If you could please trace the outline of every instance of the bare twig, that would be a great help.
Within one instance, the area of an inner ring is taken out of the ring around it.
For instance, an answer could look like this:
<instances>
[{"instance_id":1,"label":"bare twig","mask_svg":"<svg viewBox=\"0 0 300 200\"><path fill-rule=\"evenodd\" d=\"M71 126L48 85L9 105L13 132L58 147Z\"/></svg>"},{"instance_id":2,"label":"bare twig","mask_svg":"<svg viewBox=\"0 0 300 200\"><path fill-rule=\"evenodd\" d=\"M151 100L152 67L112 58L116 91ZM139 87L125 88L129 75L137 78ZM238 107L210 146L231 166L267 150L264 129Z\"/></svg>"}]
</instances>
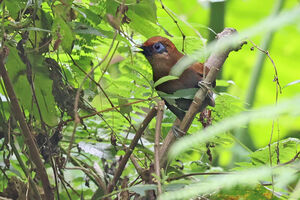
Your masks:
<instances>
[{"instance_id":1,"label":"bare twig","mask_svg":"<svg viewBox=\"0 0 300 200\"><path fill-rule=\"evenodd\" d=\"M299 155L300 157L300 151L298 152L297 152L295 156L290 160L286 162L281 164L282 165L287 165L295 161L297 160L295 159L300 159Z\"/></svg>"},{"instance_id":2,"label":"bare twig","mask_svg":"<svg viewBox=\"0 0 300 200\"><path fill-rule=\"evenodd\" d=\"M136 133L130 144L129 148L127 148L126 152L119 165L119 166L115 172L113 179L109 185L107 190L109 194L110 193L111 193L116 185L127 163L129 158L137 144L143 133L146 128L151 121L155 116L157 112L157 110L156 108L152 108L142 123L140 127Z\"/></svg>"},{"instance_id":3,"label":"bare twig","mask_svg":"<svg viewBox=\"0 0 300 200\"><path fill-rule=\"evenodd\" d=\"M80 93L82 89L84 83L87 79L94 71L97 68L105 61L113 47L115 39L116 39L117 33L115 32L113 39L108 51L101 61L94 67L91 69L89 73L87 73L79 87L76 94L74 105L74 125L73 130L70 141L69 147L67 153L67 160L69 159L70 155L70 151L71 151L74 140L76 130L77 126L80 122L80 120L77 110L78 112L78 105L80 97Z\"/></svg>"},{"instance_id":4,"label":"bare twig","mask_svg":"<svg viewBox=\"0 0 300 200\"><path fill-rule=\"evenodd\" d=\"M154 97L140 100L139 100L129 103L117 106L116 106L109 108L93 113L80 117L79 115L80 120L82 120L93 116L98 115L102 113L108 112L114 110L120 111L118 109L121 107L129 106L131 105L138 104L142 102L148 101L152 101L155 98L157 98L157 96ZM73 121L73 119L69 119L64 122L65 123L67 123Z\"/></svg>"},{"instance_id":5,"label":"bare twig","mask_svg":"<svg viewBox=\"0 0 300 200\"><path fill-rule=\"evenodd\" d=\"M158 104L156 121L155 132L155 143L154 147L155 155L155 160L154 167L156 176L160 178L157 180L158 188L158 194L159 196L162 192L160 177L160 166L159 162L160 146L161 127L163 117L164 109L164 101L159 101Z\"/></svg>"},{"instance_id":6,"label":"bare twig","mask_svg":"<svg viewBox=\"0 0 300 200\"><path fill-rule=\"evenodd\" d=\"M70 155L70 160L73 165L79 167L80 169L84 169L88 168L91 169L91 167L87 167L87 165L85 162L83 167L80 162L71 156ZM101 187L101 185L98 181L98 180L95 179L93 174L90 173L90 171L83 171L90 179L91 180L99 187ZM60 148L63 153L66 154L67 154L67 151L65 149L61 148Z\"/></svg>"},{"instance_id":7,"label":"bare twig","mask_svg":"<svg viewBox=\"0 0 300 200\"><path fill-rule=\"evenodd\" d=\"M167 181L172 181L177 180L188 177L192 176L196 176L203 175L201 176L210 175L220 175L233 174L229 172L201 172L199 173L194 173L186 174L176 177L168 178Z\"/></svg>"},{"instance_id":8,"label":"bare twig","mask_svg":"<svg viewBox=\"0 0 300 200\"><path fill-rule=\"evenodd\" d=\"M275 105L277 105L279 94L279 93L281 94L282 93L282 89L279 82L278 74L277 69L275 63L271 57L269 53L269 51L267 51L257 46L254 42L249 39L253 46L263 53L267 55L273 66L275 75L273 81L276 82L276 92L275 101ZM277 121L278 135L278 139L276 148L277 160L277 164L280 164L279 153L279 128L278 117L277 119L273 119L272 124L271 132L269 141L268 145L269 155L270 164L271 168L273 164L272 161L272 154L271 145L273 138L274 128L275 124L275 120ZM272 173L272 185L274 185L274 177ZM274 192L274 186L273 188L273 194Z\"/></svg>"},{"instance_id":9,"label":"bare twig","mask_svg":"<svg viewBox=\"0 0 300 200\"><path fill-rule=\"evenodd\" d=\"M145 176L146 169L142 168L139 164L136 159L132 154L130 157L130 159L131 161L139 175L142 179L143 180L145 181L147 178L146 174Z\"/></svg>"},{"instance_id":10,"label":"bare twig","mask_svg":"<svg viewBox=\"0 0 300 200\"><path fill-rule=\"evenodd\" d=\"M162 8L173 21L176 25L180 32L182 36L182 52L184 52L185 40L186 37L179 25L178 22L167 9L165 5L163 4L162 0L160 0L160 3Z\"/></svg>"},{"instance_id":11,"label":"bare twig","mask_svg":"<svg viewBox=\"0 0 300 200\"><path fill-rule=\"evenodd\" d=\"M136 131L135 127L132 125L130 119L122 113L120 111L118 108L124 105L116 106L115 107L113 103L107 94L106 93L102 86L92 78L90 74L86 73L75 61L71 55L72 54L68 54L71 59L73 63L80 71L84 73L86 77L87 77L99 88L105 97L108 101L112 108L104 109L106 110L102 112L106 112L109 111L114 110L121 114L131 125L135 131ZM80 120L96 115L98 115L99 116L102 111L98 111L100 112L95 112L91 114L87 115L83 117L78 116ZM71 119L66 121L67 122L73 121L75 119ZM142 102L142 101L143 100L139 101ZM131 103L134 104L134 103L135 102Z\"/></svg>"},{"instance_id":12,"label":"bare twig","mask_svg":"<svg viewBox=\"0 0 300 200\"><path fill-rule=\"evenodd\" d=\"M33 161L36 166L37 172L41 180L44 191L45 195L46 200L52 200L54 199L54 195L49 181L45 167L41 159L40 154L33 136L27 124L24 116L22 112L17 98L11 82L10 80L4 64L5 59L8 54L8 49L6 46L0 53L0 72L2 76L5 87L11 102L14 118L19 122L20 126L20 127L25 138L25 141L28 147L30 155L30 159Z\"/></svg>"},{"instance_id":13,"label":"bare twig","mask_svg":"<svg viewBox=\"0 0 300 200\"><path fill-rule=\"evenodd\" d=\"M65 185L66 184L72 191L73 192L79 197L80 197L80 194L66 181L62 175L58 174L59 177L62 183L64 183L63 186L65 187L67 194L68 192L68 191Z\"/></svg>"}]
</instances>

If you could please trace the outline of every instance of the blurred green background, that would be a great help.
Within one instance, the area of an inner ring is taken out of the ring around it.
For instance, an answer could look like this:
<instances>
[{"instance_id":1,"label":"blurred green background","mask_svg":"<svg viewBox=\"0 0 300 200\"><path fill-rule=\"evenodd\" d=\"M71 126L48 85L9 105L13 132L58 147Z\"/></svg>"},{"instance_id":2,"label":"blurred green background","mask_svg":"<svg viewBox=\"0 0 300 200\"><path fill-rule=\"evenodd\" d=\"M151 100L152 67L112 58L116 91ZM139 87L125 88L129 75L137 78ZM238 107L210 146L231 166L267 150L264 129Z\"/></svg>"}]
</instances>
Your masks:
<instances>
[{"instance_id":1,"label":"blurred green background","mask_svg":"<svg viewBox=\"0 0 300 200\"><path fill-rule=\"evenodd\" d=\"M300 41L300 28L299 24L290 25L276 31L268 49L271 57L274 61L278 71L279 80L282 87L289 83L300 79L300 67L299 69L300 55L299 49ZM273 11L278 1L267 0L263 2L259 0L231 0L220 3L225 5L225 10L224 19L222 19L222 13L217 17L220 21L224 20L225 27L233 27L239 31L243 31L253 26L269 16ZM229 88L229 93L240 98L244 103L250 84L251 76L253 72L256 61L260 53L256 48L253 52L249 49L253 46L248 41L248 45L243 47L241 51L231 53L224 66L222 79L228 80L232 80L235 84ZM210 31L203 25L209 25L210 6L208 1L193 0L191 1L170 1L164 1L165 5L182 19L190 24L207 39ZM255 108L270 104L274 104L276 95L276 85L273 81L274 75L274 69L270 59L265 59L262 72L259 78L257 89L255 93L255 99L253 107ZM269 141L270 135L266 134L271 132L272 122L250 125L249 133L256 148L265 146ZM279 120L280 138L291 136L296 137L300 137L300 118L281 117ZM162 9L158 5L158 21L168 30L180 38L180 33L174 23L165 23L171 20ZM300 84L296 84L288 87L284 88L279 96L279 101L286 99L300 93ZM190 28L182 21L178 20L179 25L187 36L196 35L194 30ZM296 1L284 1L282 10L286 10L300 3ZM250 39L259 47L263 42L265 33ZM276 136L273 140L277 140Z\"/></svg>"},{"instance_id":2,"label":"blurred green background","mask_svg":"<svg viewBox=\"0 0 300 200\"><path fill-rule=\"evenodd\" d=\"M179 1L166 0L162 2L168 8L177 16L179 25L186 36L197 36L196 30L205 38L215 35L207 27L215 28L216 32L222 30L222 26L235 28L240 32L254 26L271 15L279 11L285 11L298 5L300 1L288 1L268 0L264 1L256 0L245 0L213 1L211 2L203 0ZM223 68L222 79L234 82L226 91L232 95L238 97L247 109L258 108L267 105L274 105L276 97L276 83L273 81L275 72L271 61L263 54L256 49L251 51L252 44L248 40L248 45L244 46L239 52L234 52L230 54ZM300 93L300 84L295 84L285 87L288 84L294 81L300 80L300 54L299 50L300 40L300 28L299 23L286 26L274 32L273 37L268 37L269 33L260 34L250 39L258 46L268 50L277 68L279 80L282 88L282 92L279 96L279 102ZM269 142L272 128L272 121L267 122L249 124L249 128L245 127L235 132L236 137L253 150L266 146ZM299 138L300 134L300 117L295 118L287 116L281 116L275 126L273 138L273 142L286 137L294 137ZM177 47L181 50L181 35L176 25L158 4L158 20L170 33L175 35L175 38L170 40L175 41ZM230 145L227 150L223 148L219 155L219 162L223 166L238 160L232 153L241 155L247 152L239 147ZM261 72L258 75L256 82L257 86L254 93L254 97L253 106L246 103L249 90L256 63L261 55L262 54L264 59ZM187 39L186 48L186 52L191 53L194 49L188 49L189 42ZM264 46L264 44L269 38L269 45ZM208 21L213 18L214 21ZM233 152L231 148L236 149Z\"/></svg>"}]
</instances>

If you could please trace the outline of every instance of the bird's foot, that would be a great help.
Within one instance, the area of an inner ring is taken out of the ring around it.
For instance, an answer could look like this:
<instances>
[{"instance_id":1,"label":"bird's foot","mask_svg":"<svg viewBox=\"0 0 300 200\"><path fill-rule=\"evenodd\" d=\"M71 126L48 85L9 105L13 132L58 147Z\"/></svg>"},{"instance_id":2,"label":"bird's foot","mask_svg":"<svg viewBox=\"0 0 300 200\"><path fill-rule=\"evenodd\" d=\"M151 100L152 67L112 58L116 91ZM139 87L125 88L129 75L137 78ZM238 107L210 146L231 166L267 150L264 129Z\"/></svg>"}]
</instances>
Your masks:
<instances>
[{"instance_id":1,"label":"bird's foot","mask_svg":"<svg viewBox=\"0 0 300 200\"><path fill-rule=\"evenodd\" d=\"M206 88L207 90L211 90L212 86L212 84L213 83L209 82L203 80L198 82L198 86L202 88Z\"/></svg>"},{"instance_id":2,"label":"bird's foot","mask_svg":"<svg viewBox=\"0 0 300 200\"><path fill-rule=\"evenodd\" d=\"M174 125L173 127L172 125L172 131L175 137L178 138L179 138L185 135L185 132L181 130L180 129L179 127Z\"/></svg>"}]
</instances>

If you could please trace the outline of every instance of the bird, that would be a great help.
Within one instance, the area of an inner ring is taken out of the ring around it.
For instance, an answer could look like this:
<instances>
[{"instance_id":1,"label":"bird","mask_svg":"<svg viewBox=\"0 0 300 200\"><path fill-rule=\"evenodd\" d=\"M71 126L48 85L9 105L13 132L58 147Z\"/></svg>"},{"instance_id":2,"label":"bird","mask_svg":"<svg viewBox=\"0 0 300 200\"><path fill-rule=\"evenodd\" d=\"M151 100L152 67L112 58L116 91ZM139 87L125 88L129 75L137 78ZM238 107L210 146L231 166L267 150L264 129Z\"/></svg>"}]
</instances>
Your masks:
<instances>
[{"instance_id":1,"label":"bird","mask_svg":"<svg viewBox=\"0 0 300 200\"><path fill-rule=\"evenodd\" d=\"M182 121L193 100L196 90L200 87L198 83L204 80L204 72L206 75L209 71L209 68L204 68L204 63L196 62L188 67L179 77L178 79L173 80L169 80L158 85L155 88L159 95L164 93L168 95L171 95L181 90L188 89L195 89L193 95L192 93L192 98L183 96L177 97L175 95L175 102L169 100L164 94L159 96L164 100L167 107L170 111L176 115L178 119ZM183 53L179 52L174 44L167 38L159 36L155 36L150 38L138 47L142 50L138 52L144 55L152 67L153 75L153 81L155 82L161 78L169 75L172 68L184 55ZM210 91L199 111L200 112L208 105L215 107L215 103L213 97L212 92ZM215 80L212 84L212 87L215 87L216 83Z\"/></svg>"}]
</instances>

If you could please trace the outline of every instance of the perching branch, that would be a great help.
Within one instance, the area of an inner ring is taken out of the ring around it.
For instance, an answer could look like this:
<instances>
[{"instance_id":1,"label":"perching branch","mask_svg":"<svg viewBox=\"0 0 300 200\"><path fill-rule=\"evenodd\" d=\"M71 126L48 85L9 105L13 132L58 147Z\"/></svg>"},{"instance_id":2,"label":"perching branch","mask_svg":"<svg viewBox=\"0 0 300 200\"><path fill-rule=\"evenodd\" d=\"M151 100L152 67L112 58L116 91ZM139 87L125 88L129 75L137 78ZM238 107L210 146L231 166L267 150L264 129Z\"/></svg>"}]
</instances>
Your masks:
<instances>
[{"instance_id":1,"label":"perching branch","mask_svg":"<svg viewBox=\"0 0 300 200\"><path fill-rule=\"evenodd\" d=\"M205 67L209 68L210 70L206 77L205 77L204 81L200 82L200 88L195 95L194 99L191 105L184 118L180 124L180 130L185 134L188 130L195 116L198 112L206 97L210 88L210 84L216 79L217 75L231 51L238 51L247 42L243 41L235 46L230 46L225 49L217 51L217 50L213 51L209 58L205 63ZM161 155L160 159L160 163L161 167L165 167L167 155L169 149L172 144L176 139L176 138L172 131L169 131L165 141L161 149L160 155ZM232 28L225 28L222 32L217 35L218 42L216 46L224 40L227 40L227 38L238 32Z\"/></svg>"},{"instance_id":2,"label":"perching branch","mask_svg":"<svg viewBox=\"0 0 300 200\"><path fill-rule=\"evenodd\" d=\"M9 78L8 74L6 70L4 61L8 54L9 49L5 46L2 51L0 53L0 73L2 76L3 81L7 92L11 102L12 112L15 118L19 123L21 129L25 139L25 143L27 144L29 150L30 158L36 166L37 173L39 176L41 180L44 191L45 197L45 199L49 200L53 200L54 196L44 165L41 159L40 154L33 136L26 122L25 118L18 102L18 100L13 88L12 84Z\"/></svg>"}]
</instances>

